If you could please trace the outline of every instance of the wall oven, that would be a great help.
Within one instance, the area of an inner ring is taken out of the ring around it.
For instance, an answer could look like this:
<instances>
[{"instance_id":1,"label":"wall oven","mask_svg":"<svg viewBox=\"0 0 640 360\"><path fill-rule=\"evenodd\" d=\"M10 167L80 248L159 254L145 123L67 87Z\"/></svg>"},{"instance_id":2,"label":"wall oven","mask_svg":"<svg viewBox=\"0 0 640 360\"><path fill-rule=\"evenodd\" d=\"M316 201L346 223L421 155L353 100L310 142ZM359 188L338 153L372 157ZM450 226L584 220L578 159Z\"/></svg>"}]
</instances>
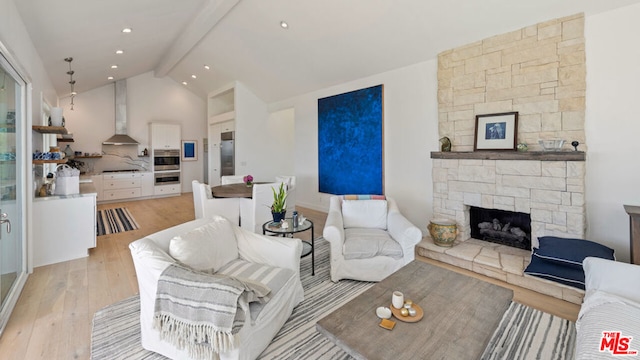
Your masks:
<instances>
[{"instance_id":1,"label":"wall oven","mask_svg":"<svg viewBox=\"0 0 640 360\"><path fill-rule=\"evenodd\" d=\"M155 149L153 153L154 171L161 171L180 170L180 150L159 150Z\"/></svg>"},{"instance_id":2,"label":"wall oven","mask_svg":"<svg viewBox=\"0 0 640 360\"><path fill-rule=\"evenodd\" d=\"M154 175L154 185L159 186L159 185L180 184L180 172L178 171L171 171L169 172L156 172Z\"/></svg>"}]
</instances>

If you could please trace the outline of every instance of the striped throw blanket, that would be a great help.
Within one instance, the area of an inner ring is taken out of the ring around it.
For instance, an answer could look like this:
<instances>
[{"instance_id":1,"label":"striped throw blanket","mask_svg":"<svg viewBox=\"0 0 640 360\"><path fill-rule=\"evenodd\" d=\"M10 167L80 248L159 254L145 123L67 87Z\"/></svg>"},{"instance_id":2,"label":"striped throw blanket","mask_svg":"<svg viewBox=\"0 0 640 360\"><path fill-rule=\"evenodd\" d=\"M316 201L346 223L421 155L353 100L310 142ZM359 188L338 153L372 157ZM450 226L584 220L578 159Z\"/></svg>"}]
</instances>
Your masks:
<instances>
[{"instance_id":1,"label":"striped throw blanket","mask_svg":"<svg viewBox=\"0 0 640 360\"><path fill-rule=\"evenodd\" d=\"M159 279L154 310L154 328L159 330L161 339L169 342L180 349L187 349L191 358L199 359L216 359L217 354L233 350L238 346L235 337L244 324L246 314L249 310L248 304L253 301L268 302L270 289L260 283L248 280L243 280L223 275L214 275L201 272L177 264L173 264L164 270Z\"/></svg>"}]
</instances>

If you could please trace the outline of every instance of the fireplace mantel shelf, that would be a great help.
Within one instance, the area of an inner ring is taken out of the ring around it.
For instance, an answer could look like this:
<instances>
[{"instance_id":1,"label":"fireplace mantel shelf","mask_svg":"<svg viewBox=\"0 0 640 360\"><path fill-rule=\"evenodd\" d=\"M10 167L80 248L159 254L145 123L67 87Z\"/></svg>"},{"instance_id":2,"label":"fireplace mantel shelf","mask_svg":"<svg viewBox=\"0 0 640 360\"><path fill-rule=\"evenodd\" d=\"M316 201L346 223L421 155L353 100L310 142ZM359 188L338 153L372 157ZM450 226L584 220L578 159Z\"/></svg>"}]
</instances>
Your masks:
<instances>
[{"instance_id":1,"label":"fireplace mantel shelf","mask_svg":"<svg viewBox=\"0 0 640 360\"><path fill-rule=\"evenodd\" d=\"M477 151L473 152L431 152L431 159L469 159L492 160L525 160L548 161L585 161L586 157L585 152L581 151L560 151L556 152L546 151L529 151L525 152L507 151Z\"/></svg>"}]
</instances>

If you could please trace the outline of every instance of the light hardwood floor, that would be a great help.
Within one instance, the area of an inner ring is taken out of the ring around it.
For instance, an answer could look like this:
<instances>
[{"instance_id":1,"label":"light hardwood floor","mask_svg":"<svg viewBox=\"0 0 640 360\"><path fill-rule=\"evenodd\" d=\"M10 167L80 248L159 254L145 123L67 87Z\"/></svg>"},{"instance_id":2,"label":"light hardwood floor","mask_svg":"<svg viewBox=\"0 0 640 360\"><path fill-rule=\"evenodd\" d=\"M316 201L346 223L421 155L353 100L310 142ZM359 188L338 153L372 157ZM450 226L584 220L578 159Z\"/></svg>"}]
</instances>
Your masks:
<instances>
[{"instance_id":1,"label":"light hardwood floor","mask_svg":"<svg viewBox=\"0 0 640 360\"><path fill-rule=\"evenodd\" d=\"M177 197L98 205L99 209L125 207L129 209L140 226L139 230L98 237L96 248L91 250L88 257L81 259L36 268L29 278L14 311L0 340L0 359L89 359L90 353L91 322L95 312L105 306L138 293L137 282L128 244L151 233L194 219L194 212L191 192ZM418 257L419 260L431 263L513 289L515 300L538 309L575 321L579 309L578 305L572 304L428 259ZM316 237L321 235L327 213L301 208L298 210L314 222ZM304 232L299 235L305 240L310 238L310 232Z\"/></svg>"}]
</instances>

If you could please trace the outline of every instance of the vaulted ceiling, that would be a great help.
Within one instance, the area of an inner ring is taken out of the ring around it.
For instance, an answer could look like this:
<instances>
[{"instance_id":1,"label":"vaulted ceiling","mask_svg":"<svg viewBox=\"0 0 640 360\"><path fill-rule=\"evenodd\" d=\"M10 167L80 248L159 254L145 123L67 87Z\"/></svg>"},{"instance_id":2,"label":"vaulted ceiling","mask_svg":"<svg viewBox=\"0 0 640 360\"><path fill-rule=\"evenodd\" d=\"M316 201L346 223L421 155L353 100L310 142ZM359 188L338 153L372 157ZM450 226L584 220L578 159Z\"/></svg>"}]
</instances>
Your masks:
<instances>
[{"instance_id":1,"label":"vaulted ceiling","mask_svg":"<svg viewBox=\"0 0 640 360\"><path fill-rule=\"evenodd\" d=\"M267 103L435 58L442 51L543 21L582 12L588 15L636 3L640 0L517 0L320 0L50 0L14 0L33 42L60 98L70 95L67 57L73 57L72 65L77 92L90 90L121 79L152 71L158 76L169 76L202 97L234 80L242 82ZM124 27L131 27L132 33L121 33ZM280 26L281 20L289 24L288 30Z\"/></svg>"}]
</instances>

